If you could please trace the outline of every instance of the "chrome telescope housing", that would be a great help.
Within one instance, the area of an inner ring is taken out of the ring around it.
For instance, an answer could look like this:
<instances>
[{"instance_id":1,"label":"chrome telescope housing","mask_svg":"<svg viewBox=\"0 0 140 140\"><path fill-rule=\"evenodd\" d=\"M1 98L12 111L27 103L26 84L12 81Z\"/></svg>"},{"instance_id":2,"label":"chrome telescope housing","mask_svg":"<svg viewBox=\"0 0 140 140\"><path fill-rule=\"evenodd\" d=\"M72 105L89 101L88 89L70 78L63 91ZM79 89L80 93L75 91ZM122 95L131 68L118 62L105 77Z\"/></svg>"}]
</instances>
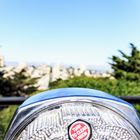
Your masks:
<instances>
[{"instance_id":1,"label":"chrome telescope housing","mask_svg":"<svg viewBox=\"0 0 140 140\"><path fill-rule=\"evenodd\" d=\"M24 102L18 109L12 121L5 137L5 140L140 140L140 121L135 110L132 105L118 98L106 93L97 90L81 88L61 88L63 89L50 90L37 95L31 97Z\"/></svg>"}]
</instances>

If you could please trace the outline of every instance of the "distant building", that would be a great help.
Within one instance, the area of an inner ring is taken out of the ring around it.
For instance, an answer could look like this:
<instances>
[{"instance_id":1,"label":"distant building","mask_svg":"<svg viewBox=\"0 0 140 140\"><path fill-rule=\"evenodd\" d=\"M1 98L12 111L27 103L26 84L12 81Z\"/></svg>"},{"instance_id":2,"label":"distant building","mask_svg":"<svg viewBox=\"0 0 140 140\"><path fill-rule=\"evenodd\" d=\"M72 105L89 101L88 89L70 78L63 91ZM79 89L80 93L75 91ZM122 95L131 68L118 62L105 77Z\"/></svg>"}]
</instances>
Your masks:
<instances>
[{"instance_id":1,"label":"distant building","mask_svg":"<svg viewBox=\"0 0 140 140\"><path fill-rule=\"evenodd\" d=\"M4 65L4 57L0 55L0 67L3 67Z\"/></svg>"}]
</instances>

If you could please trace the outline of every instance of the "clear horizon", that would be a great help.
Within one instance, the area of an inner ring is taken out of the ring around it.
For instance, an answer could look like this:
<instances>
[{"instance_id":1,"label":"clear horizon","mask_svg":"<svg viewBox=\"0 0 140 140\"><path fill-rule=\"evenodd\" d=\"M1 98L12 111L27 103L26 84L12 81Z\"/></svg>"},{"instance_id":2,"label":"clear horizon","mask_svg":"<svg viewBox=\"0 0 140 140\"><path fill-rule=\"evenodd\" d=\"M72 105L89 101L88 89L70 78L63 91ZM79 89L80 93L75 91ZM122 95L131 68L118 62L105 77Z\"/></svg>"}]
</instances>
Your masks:
<instances>
[{"instance_id":1,"label":"clear horizon","mask_svg":"<svg viewBox=\"0 0 140 140\"><path fill-rule=\"evenodd\" d=\"M45 63L52 64L52 63L68 65L83 65L90 66L94 65L107 67L108 69L110 60L108 58L114 55L119 55L118 50L122 50L127 53L131 52L130 51L129 43L134 43L140 49L140 27L139 29L140 21L140 1L136 0L105 0L59 0L39 0L41 1L33 0L26 0L22 1L16 0L7 0L5 1L0 1L1 8L0 9L0 46L2 46L0 49L0 54L4 56L6 62L32 62Z\"/></svg>"}]
</instances>

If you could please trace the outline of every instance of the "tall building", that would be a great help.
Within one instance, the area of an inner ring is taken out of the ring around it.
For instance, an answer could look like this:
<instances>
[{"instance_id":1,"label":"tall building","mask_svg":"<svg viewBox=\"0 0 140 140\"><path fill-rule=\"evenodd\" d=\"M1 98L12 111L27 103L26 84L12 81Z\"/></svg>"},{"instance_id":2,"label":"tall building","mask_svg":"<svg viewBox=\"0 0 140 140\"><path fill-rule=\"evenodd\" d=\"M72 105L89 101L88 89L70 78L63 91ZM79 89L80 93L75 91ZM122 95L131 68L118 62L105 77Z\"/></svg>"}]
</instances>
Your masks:
<instances>
[{"instance_id":1,"label":"tall building","mask_svg":"<svg viewBox=\"0 0 140 140\"><path fill-rule=\"evenodd\" d=\"M0 67L3 67L4 65L4 57L0 55Z\"/></svg>"}]
</instances>

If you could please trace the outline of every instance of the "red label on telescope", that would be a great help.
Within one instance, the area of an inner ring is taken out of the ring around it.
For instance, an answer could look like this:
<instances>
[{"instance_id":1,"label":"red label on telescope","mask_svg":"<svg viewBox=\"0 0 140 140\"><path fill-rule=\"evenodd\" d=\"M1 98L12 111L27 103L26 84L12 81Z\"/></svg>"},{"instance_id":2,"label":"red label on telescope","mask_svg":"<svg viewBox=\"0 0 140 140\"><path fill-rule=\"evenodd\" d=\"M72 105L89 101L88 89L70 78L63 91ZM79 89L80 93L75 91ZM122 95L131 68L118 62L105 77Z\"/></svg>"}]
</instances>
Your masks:
<instances>
[{"instance_id":1,"label":"red label on telescope","mask_svg":"<svg viewBox=\"0 0 140 140\"><path fill-rule=\"evenodd\" d=\"M72 140L89 140L91 136L91 128L90 124L82 120L78 120L74 122L70 125L68 130L69 134L69 138Z\"/></svg>"}]
</instances>

